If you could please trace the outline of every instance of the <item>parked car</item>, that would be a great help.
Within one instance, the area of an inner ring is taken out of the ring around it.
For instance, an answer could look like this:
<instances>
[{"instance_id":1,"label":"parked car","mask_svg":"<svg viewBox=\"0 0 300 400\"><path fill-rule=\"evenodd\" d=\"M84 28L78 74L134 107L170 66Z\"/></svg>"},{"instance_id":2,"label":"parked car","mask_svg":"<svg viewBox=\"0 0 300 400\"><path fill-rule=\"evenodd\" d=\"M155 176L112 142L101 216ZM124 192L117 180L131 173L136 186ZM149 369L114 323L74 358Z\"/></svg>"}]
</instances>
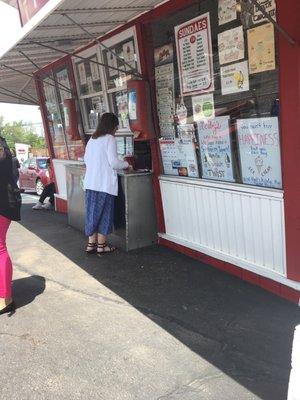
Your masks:
<instances>
[{"instance_id":1,"label":"parked car","mask_svg":"<svg viewBox=\"0 0 300 400\"><path fill-rule=\"evenodd\" d=\"M49 173L47 167L47 163L48 157L34 157L30 158L23 163L20 170L19 182L19 186L21 190L25 191L30 191L35 192L40 196L45 186L50 183Z\"/></svg>"}]
</instances>

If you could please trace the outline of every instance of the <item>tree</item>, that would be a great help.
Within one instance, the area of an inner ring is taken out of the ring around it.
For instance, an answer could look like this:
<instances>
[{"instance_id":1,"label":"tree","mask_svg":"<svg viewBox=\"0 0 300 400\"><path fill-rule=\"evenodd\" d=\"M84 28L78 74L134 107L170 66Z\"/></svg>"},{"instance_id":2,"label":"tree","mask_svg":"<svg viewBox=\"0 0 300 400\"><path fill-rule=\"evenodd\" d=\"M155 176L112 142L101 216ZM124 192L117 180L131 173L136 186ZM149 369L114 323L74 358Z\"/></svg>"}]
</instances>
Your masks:
<instances>
[{"instance_id":1,"label":"tree","mask_svg":"<svg viewBox=\"0 0 300 400\"><path fill-rule=\"evenodd\" d=\"M10 123L3 124L3 117L0 116L0 125L1 135L6 139L7 143L10 148L14 148L15 143L22 143L30 145L33 148L45 148L45 139L34 132L34 128L31 126L29 128L23 125L25 124L21 121Z\"/></svg>"}]
</instances>

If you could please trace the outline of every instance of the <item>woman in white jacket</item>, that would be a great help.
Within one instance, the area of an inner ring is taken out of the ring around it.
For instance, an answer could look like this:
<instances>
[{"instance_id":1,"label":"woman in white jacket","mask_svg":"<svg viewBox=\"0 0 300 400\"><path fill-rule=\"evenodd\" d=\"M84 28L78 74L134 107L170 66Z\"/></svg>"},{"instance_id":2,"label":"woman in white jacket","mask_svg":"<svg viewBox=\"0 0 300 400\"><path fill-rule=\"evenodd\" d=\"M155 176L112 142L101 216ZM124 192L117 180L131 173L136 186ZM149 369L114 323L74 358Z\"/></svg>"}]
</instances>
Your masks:
<instances>
[{"instance_id":1,"label":"woman in white jacket","mask_svg":"<svg viewBox=\"0 0 300 400\"><path fill-rule=\"evenodd\" d=\"M85 195L86 218L85 223L85 233L89 238L86 250L88 254L95 253L101 255L113 252L115 248L107 243L107 235L111 233L113 228L114 200L118 193L118 182L117 169L129 169L129 164L125 161L118 160L117 149L117 144L114 136L118 128L119 122L115 114L111 113L104 113L100 119L96 130L89 141L86 147L84 159L86 166L86 173L84 181Z\"/></svg>"}]
</instances>

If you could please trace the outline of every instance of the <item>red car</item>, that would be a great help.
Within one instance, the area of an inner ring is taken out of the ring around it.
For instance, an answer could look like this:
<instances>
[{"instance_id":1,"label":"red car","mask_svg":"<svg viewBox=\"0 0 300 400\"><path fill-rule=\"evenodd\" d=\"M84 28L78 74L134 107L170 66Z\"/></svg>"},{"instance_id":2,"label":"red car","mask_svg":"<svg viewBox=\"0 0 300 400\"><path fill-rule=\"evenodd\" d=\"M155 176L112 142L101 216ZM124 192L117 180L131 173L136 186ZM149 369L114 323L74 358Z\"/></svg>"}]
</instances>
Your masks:
<instances>
[{"instance_id":1,"label":"red car","mask_svg":"<svg viewBox=\"0 0 300 400\"><path fill-rule=\"evenodd\" d=\"M24 190L35 192L40 196L45 186L50 183L50 179L49 172L47 167L47 163L48 157L33 157L25 161L21 167L19 173L19 186L21 190L26 191Z\"/></svg>"}]
</instances>

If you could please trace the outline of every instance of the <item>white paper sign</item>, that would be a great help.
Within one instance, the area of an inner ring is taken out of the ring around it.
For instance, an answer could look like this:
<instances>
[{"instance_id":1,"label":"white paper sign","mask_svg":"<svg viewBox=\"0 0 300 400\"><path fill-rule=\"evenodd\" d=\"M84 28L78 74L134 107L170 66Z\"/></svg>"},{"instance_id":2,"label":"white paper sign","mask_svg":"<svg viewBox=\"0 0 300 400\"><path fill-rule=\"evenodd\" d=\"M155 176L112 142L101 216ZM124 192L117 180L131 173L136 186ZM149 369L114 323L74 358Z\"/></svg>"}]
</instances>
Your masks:
<instances>
[{"instance_id":1,"label":"white paper sign","mask_svg":"<svg viewBox=\"0 0 300 400\"><path fill-rule=\"evenodd\" d=\"M249 90L249 80L248 61L241 62L220 68L222 95L223 95L241 92Z\"/></svg>"},{"instance_id":2,"label":"white paper sign","mask_svg":"<svg viewBox=\"0 0 300 400\"><path fill-rule=\"evenodd\" d=\"M269 15L272 19L276 21L276 5L275 0L258 0L258 2L262 7ZM253 22L255 24L262 23L260 22L268 21L268 19L264 17L264 16L257 6L254 4Z\"/></svg>"},{"instance_id":3,"label":"white paper sign","mask_svg":"<svg viewBox=\"0 0 300 400\"><path fill-rule=\"evenodd\" d=\"M173 175L193 177L199 177L198 165L195 150L195 146L192 140L188 139L184 140L176 139L169 140L163 139L159 140L164 169L164 173L168 175Z\"/></svg>"},{"instance_id":4,"label":"white paper sign","mask_svg":"<svg viewBox=\"0 0 300 400\"><path fill-rule=\"evenodd\" d=\"M159 121L161 135L164 137L174 137L175 133L174 128L175 100L174 91L174 68L173 63L163 65L155 67L156 91L157 109Z\"/></svg>"},{"instance_id":5,"label":"white paper sign","mask_svg":"<svg viewBox=\"0 0 300 400\"><path fill-rule=\"evenodd\" d=\"M211 34L210 19L209 13L207 13L175 27L176 46L178 59L179 73L181 93L183 95L197 94L214 90L214 83Z\"/></svg>"},{"instance_id":6,"label":"white paper sign","mask_svg":"<svg viewBox=\"0 0 300 400\"><path fill-rule=\"evenodd\" d=\"M90 62L90 66L92 79L93 81L97 81L100 80L99 69L99 68L98 64L94 63L95 62ZM96 61L97 61L97 58L94 58L91 60Z\"/></svg>"},{"instance_id":7,"label":"white paper sign","mask_svg":"<svg viewBox=\"0 0 300 400\"><path fill-rule=\"evenodd\" d=\"M239 27L232 29L226 31L218 34L218 39L219 59L221 64L231 63L239 60L244 58L245 51L244 40L243 27L239 25Z\"/></svg>"},{"instance_id":8,"label":"white paper sign","mask_svg":"<svg viewBox=\"0 0 300 400\"><path fill-rule=\"evenodd\" d=\"M136 68L135 67L135 56L134 45L133 41L130 41L123 44L123 53L124 61L131 66L132 69ZM129 66L126 65L125 68L126 70L130 70Z\"/></svg>"},{"instance_id":9,"label":"white paper sign","mask_svg":"<svg viewBox=\"0 0 300 400\"><path fill-rule=\"evenodd\" d=\"M234 20L236 20L237 16L236 5L237 7L236 0L219 0L218 9L219 26L225 24Z\"/></svg>"},{"instance_id":10,"label":"white paper sign","mask_svg":"<svg viewBox=\"0 0 300 400\"><path fill-rule=\"evenodd\" d=\"M116 55L110 51L108 51L107 54L107 58L108 66L115 68L118 68L118 64ZM118 70L109 68L109 77L113 77L118 75ZM114 52L115 52L115 49L110 49ZM122 67L121 69L123 69Z\"/></svg>"},{"instance_id":11,"label":"white paper sign","mask_svg":"<svg viewBox=\"0 0 300 400\"><path fill-rule=\"evenodd\" d=\"M282 188L281 162L280 151L280 145L278 117L271 117L269 118L261 118L243 119L237 120L238 140L239 144L243 183L252 185L276 188Z\"/></svg>"},{"instance_id":12,"label":"white paper sign","mask_svg":"<svg viewBox=\"0 0 300 400\"><path fill-rule=\"evenodd\" d=\"M84 62L82 62L78 64L78 71L79 77L79 81L81 85L85 85L87 82L85 67Z\"/></svg>"},{"instance_id":13,"label":"white paper sign","mask_svg":"<svg viewBox=\"0 0 300 400\"><path fill-rule=\"evenodd\" d=\"M204 94L206 95L196 96L192 97L193 117L195 122L205 119L213 118L215 117L214 100L213 94Z\"/></svg>"},{"instance_id":14,"label":"white paper sign","mask_svg":"<svg viewBox=\"0 0 300 400\"><path fill-rule=\"evenodd\" d=\"M198 122L198 133L200 148L202 171L203 178L234 182L231 146L229 126L229 119L228 115L223 117L217 117L214 119Z\"/></svg>"}]
</instances>

